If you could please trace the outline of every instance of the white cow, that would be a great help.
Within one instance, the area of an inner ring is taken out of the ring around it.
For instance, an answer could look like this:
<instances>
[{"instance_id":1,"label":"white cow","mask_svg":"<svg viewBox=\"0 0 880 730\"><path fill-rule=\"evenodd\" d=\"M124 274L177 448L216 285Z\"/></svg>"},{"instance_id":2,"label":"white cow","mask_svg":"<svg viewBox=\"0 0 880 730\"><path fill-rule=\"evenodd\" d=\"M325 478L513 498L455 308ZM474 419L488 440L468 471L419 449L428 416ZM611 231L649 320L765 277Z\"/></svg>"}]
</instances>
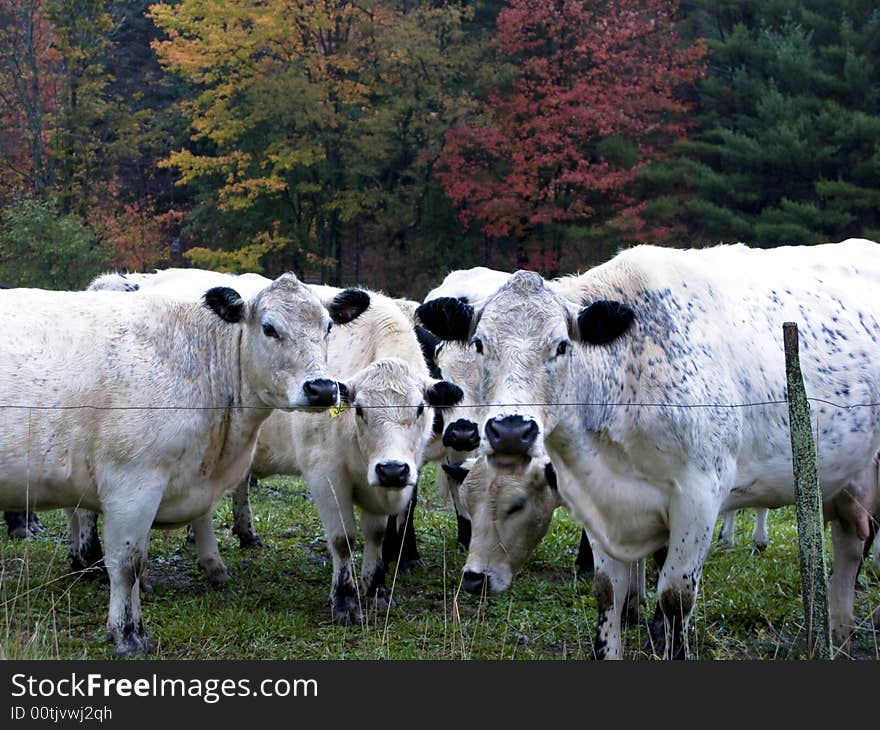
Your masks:
<instances>
[{"instance_id":1,"label":"white cow","mask_svg":"<svg viewBox=\"0 0 880 730\"><path fill-rule=\"evenodd\" d=\"M880 305L873 294L880 285L880 245L862 239L837 244L757 250L740 245L685 251L639 245L579 277L587 306L575 307L532 272L520 272L477 309L454 299L440 299L422 306L418 316L427 327L443 338L470 342L481 358L485 401L498 405L484 418L485 450L495 464L518 470L530 458L550 457L556 469L561 497L599 545L594 591L600 610L598 645L600 656L621 657L620 611L629 589L628 566L668 543L669 553L660 574L658 596L666 627L666 656L687 656L687 627L716 519L721 511L746 507L777 507L794 501L781 323L798 321L801 333L801 363L809 396L845 405L880 401ZM867 408L840 408L819 402L815 408L822 445L819 479L833 525L832 624L836 644L845 644L853 626L853 588L868 527L869 505L877 493L875 456L880 448L880 410Z\"/></svg>"},{"instance_id":2,"label":"white cow","mask_svg":"<svg viewBox=\"0 0 880 730\"><path fill-rule=\"evenodd\" d=\"M110 272L97 276L89 285L87 291L138 292L142 294L161 295L177 301L198 302L209 288L220 286L232 287L246 298L252 298L273 281L269 278L253 273L238 275L221 273L207 270L170 268L149 273L127 273ZM100 567L103 562L103 554L98 533L98 515L90 510L69 508L65 510L68 526L70 562L73 571L88 571ZM233 493L233 533L238 537L242 547L262 544L254 531L247 484L243 482ZM194 529L199 565L211 582L219 584L229 580L228 572L216 548L216 540ZM339 292L315 292L322 301L330 301ZM142 579L142 587L149 588L145 575Z\"/></svg>"},{"instance_id":3,"label":"white cow","mask_svg":"<svg viewBox=\"0 0 880 730\"><path fill-rule=\"evenodd\" d=\"M768 525L769 510L765 508L754 508L754 524L752 538L753 548L758 551L764 551L769 544ZM719 546L728 548L733 547L735 540L735 524L736 510L730 510L722 513L722 524L717 541Z\"/></svg>"},{"instance_id":4,"label":"white cow","mask_svg":"<svg viewBox=\"0 0 880 730\"><path fill-rule=\"evenodd\" d=\"M338 385L326 377L326 336L331 319L342 323L358 316L370 302L366 294L356 290L327 303L331 311L293 275L287 273L248 302L229 287L212 288L204 295L204 304L172 302L163 297L139 297L111 292L55 292L23 289L0 292L0 315L5 323L0 378L0 399L6 414L0 422L0 506L14 508L81 507L103 513L106 563L110 581L109 632L117 653L148 652L155 648L142 623L138 579L146 565L150 526L172 526L194 521L211 540L210 511L222 494L240 482L250 465L259 429L273 409L326 408L340 402Z\"/></svg>"},{"instance_id":5,"label":"white cow","mask_svg":"<svg viewBox=\"0 0 880 730\"><path fill-rule=\"evenodd\" d=\"M274 413L266 422L260 434L251 472L258 478L274 474L303 475L322 521L333 561L333 576L330 595L334 619L343 624L360 623L362 604L367 600L383 603L389 598L381 549L388 516L401 514L411 499L432 430L432 407L450 406L461 398L461 389L450 383L431 378L410 320L393 300L371 291L369 310L349 327L332 330L327 351L335 377L347 387L350 408L334 418L326 416L319 419L299 414ZM352 577L351 554L356 536L354 505L360 508L360 527L364 542L359 591Z\"/></svg>"}]
</instances>

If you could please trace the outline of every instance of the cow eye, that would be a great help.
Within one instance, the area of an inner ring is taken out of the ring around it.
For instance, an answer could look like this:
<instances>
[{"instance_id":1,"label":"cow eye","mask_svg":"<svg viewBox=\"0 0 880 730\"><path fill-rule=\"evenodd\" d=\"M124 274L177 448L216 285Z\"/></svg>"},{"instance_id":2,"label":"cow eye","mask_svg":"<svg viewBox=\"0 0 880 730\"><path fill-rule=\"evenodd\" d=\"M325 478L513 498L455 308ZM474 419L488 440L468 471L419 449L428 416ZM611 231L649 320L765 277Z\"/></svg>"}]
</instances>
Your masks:
<instances>
[{"instance_id":1,"label":"cow eye","mask_svg":"<svg viewBox=\"0 0 880 730\"><path fill-rule=\"evenodd\" d=\"M557 356L562 356L566 354L569 350L571 343L566 340L562 340L558 345L556 353Z\"/></svg>"},{"instance_id":2,"label":"cow eye","mask_svg":"<svg viewBox=\"0 0 880 730\"><path fill-rule=\"evenodd\" d=\"M365 416L363 407L359 405L355 406L355 411L357 416L365 421Z\"/></svg>"},{"instance_id":3,"label":"cow eye","mask_svg":"<svg viewBox=\"0 0 880 730\"><path fill-rule=\"evenodd\" d=\"M423 414L424 410L424 404L420 404L417 408L417 417L419 417Z\"/></svg>"},{"instance_id":4,"label":"cow eye","mask_svg":"<svg viewBox=\"0 0 880 730\"><path fill-rule=\"evenodd\" d=\"M262 323L262 330L265 336L272 338L280 339L280 336L274 326L268 323Z\"/></svg>"},{"instance_id":5,"label":"cow eye","mask_svg":"<svg viewBox=\"0 0 880 730\"><path fill-rule=\"evenodd\" d=\"M478 354L483 354L483 343L481 339L476 337L472 339L472 344Z\"/></svg>"},{"instance_id":6,"label":"cow eye","mask_svg":"<svg viewBox=\"0 0 880 730\"><path fill-rule=\"evenodd\" d=\"M525 497L521 497L514 502L508 509L506 515L510 516L524 508L526 501Z\"/></svg>"},{"instance_id":7,"label":"cow eye","mask_svg":"<svg viewBox=\"0 0 880 730\"><path fill-rule=\"evenodd\" d=\"M333 324L332 320L328 322L327 326L326 333L329 334L332 328Z\"/></svg>"}]
</instances>

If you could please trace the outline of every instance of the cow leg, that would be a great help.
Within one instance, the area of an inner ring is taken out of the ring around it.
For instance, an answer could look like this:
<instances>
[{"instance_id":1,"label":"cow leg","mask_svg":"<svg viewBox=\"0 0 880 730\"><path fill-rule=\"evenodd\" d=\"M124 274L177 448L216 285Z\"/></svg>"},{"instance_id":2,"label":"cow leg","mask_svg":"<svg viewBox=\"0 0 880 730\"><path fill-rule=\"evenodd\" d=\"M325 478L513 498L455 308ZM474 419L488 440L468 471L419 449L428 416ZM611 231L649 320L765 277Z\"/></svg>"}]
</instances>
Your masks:
<instances>
[{"instance_id":1,"label":"cow leg","mask_svg":"<svg viewBox=\"0 0 880 730\"><path fill-rule=\"evenodd\" d=\"M346 489L342 479L336 479L332 476L322 475L313 478L307 478L313 502L320 516L324 529L333 564L333 576L330 594L332 615L337 622L343 625L359 624L362 620L360 595L354 580L351 561L351 553L356 533L356 528L350 489Z\"/></svg>"},{"instance_id":2,"label":"cow leg","mask_svg":"<svg viewBox=\"0 0 880 730\"><path fill-rule=\"evenodd\" d=\"M599 548L594 546L593 551L596 561L596 569L592 583L593 595L597 602L598 616L595 649L596 659L622 659L623 655L621 618L630 588L630 564L616 560L607 555Z\"/></svg>"},{"instance_id":3,"label":"cow leg","mask_svg":"<svg viewBox=\"0 0 880 730\"><path fill-rule=\"evenodd\" d=\"M150 530L163 492L163 484L149 485L139 479L130 482L120 479L110 489L114 497L105 499L103 506L103 523L106 552L105 560L110 581L110 598L108 620L108 638L115 643L114 652L119 655L138 653L148 654L155 651L156 645L144 628L140 600L140 578L147 565ZM137 495L137 499L131 499L131 495Z\"/></svg>"},{"instance_id":4,"label":"cow leg","mask_svg":"<svg viewBox=\"0 0 880 730\"><path fill-rule=\"evenodd\" d=\"M362 511L360 520L364 544L361 572L361 583L366 599L377 606L384 607L391 605L391 596L386 584L386 564L381 555L383 542L386 532L386 519L385 515L379 515Z\"/></svg>"},{"instance_id":5,"label":"cow leg","mask_svg":"<svg viewBox=\"0 0 880 730\"><path fill-rule=\"evenodd\" d=\"M19 539L28 539L33 537L33 533L28 529L28 513L25 511L5 511L3 515L6 523L9 537Z\"/></svg>"},{"instance_id":6,"label":"cow leg","mask_svg":"<svg viewBox=\"0 0 880 730\"><path fill-rule=\"evenodd\" d=\"M638 621L640 607L647 604L646 587L646 561L644 558L629 564L628 587L622 610L623 627L635 625Z\"/></svg>"},{"instance_id":7,"label":"cow leg","mask_svg":"<svg viewBox=\"0 0 880 730\"><path fill-rule=\"evenodd\" d=\"M768 520L769 510L766 508L754 508L754 523L753 536L752 540L754 549L759 552L763 552L767 547L769 543L768 526Z\"/></svg>"},{"instance_id":8,"label":"cow leg","mask_svg":"<svg viewBox=\"0 0 880 730\"><path fill-rule=\"evenodd\" d=\"M27 528L31 535L36 535L42 533L44 529L39 519L38 513L30 511L27 514Z\"/></svg>"},{"instance_id":9,"label":"cow leg","mask_svg":"<svg viewBox=\"0 0 880 730\"><path fill-rule=\"evenodd\" d=\"M575 563L577 575L591 579L595 573L595 563L593 553L589 539L585 529L583 529L581 536L578 551Z\"/></svg>"},{"instance_id":10,"label":"cow leg","mask_svg":"<svg viewBox=\"0 0 880 730\"><path fill-rule=\"evenodd\" d=\"M395 561L398 565L398 571L404 572L424 566L418 550L415 534L414 514L417 497L417 484L413 490L412 496L405 508L400 514L388 516L382 546L382 559L386 565Z\"/></svg>"},{"instance_id":11,"label":"cow leg","mask_svg":"<svg viewBox=\"0 0 880 730\"><path fill-rule=\"evenodd\" d=\"M66 508L64 512L67 520L68 530L69 554L71 567L74 572L84 572L84 576L106 579L107 573L104 563L104 557L98 530L98 513L90 510L74 508Z\"/></svg>"},{"instance_id":12,"label":"cow leg","mask_svg":"<svg viewBox=\"0 0 880 730\"><path fill-rule=\"evenodd\" d=\"M722 513L722 525L717 540L718 547L731 548L734 546L735 526L735 518L738 510L729 510Z\"/></svg>"},{"instance_id":13,"label":"cow leg","mask_svg":"<svg viewBox=\"0 0 880 730\"><path fill-rule=\"evenodd\" d=\"M212 522L212 512L209 511L191 522L195 539L199 567L204 572L211 583L217 585L229 582L230 576L220 555L217 541Z\"/></svg>"},{"instance_id":14,"label":"cow leg","mask_svg":"<svg viewBox=\"0 0 880 730\"><path fill-rule=\"evenodd\" d=\"M232 531L239 539L240 548L259 547L263 545L260 538L255 532L253 525L253 516L249 500L249 490L257 486L257 480L250 472L233 493L233 526Z\"/></svg>"},{"instance_id":15,"label":"cow leg","mask_svg":"<svg viewBox=\"0 0 880 730\"><path fill-rule=\"evenodd\" d=\"M700 482L692 484L693 493L679 494L672 502L670 510L670 528L667 555L660 573L658 584L659 607L664 616L665 636L664 659L687 659L689 654L687 632L689 619L696 601L702 568L711 544L713 528L718 516L717 505L714 501L715 485Z\"/></svg>"}]
</instances>

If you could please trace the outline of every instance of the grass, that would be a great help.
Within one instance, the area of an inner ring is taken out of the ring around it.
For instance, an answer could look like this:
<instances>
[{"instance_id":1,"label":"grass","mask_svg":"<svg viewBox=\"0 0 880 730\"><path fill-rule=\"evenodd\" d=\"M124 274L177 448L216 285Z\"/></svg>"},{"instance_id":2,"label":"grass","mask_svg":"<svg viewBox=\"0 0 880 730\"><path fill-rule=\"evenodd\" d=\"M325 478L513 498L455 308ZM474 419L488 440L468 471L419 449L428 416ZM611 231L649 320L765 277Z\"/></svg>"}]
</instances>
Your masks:
<instances>
[{"instance_id":1,"label":"grass","mask_svg":"<svg viewBox=\"0 0 880 730\"><path fill-rule=\"evenodd\" d=\"M155 592L144 599L145 622L159 645L158 658L177 659L592 659L596 610L589 583L573 573L580 529L563 510L557 510L550 532L507 593L484 600L457 590L465 553L455 546L455 519L450 506L437 496L431 466L424 470L416 521L419 546L426 567L388 578L397 602L390 610L369 611L364 626L344 628L333 623L329 608L331 565L320 522L301 479L265 479L251 495L256 527L266 546L243 552L231 532L231 501L224 500L213 516L221 551L233 580L221 589L212 588L198 571L194 550L185 544L183 531L152 532L149 571ZM799 593L796 529L793 508L770 512L770 547L761 555L750 554L751 512L739 513L735 549L714 549L708 559L690 631L691 654L700 659L789 659L803 656L801 599ZM47 531L26 543L0 537L0 658L107 659L113 654L104 637L109 587L68 573L65 523L60 511L40 515ZM863 619L880 603L880 576L863 570L857 590L856 614ZM651 658L642 647L647 636L646 622L653 608L653 594L649 588L650 607L626 634L627 657L635 659ZM858 630L851 653L858 659L880 659L880 638L875 631ZM649 587L657 574L649 568Z\"/></svg>"}]
</instances>

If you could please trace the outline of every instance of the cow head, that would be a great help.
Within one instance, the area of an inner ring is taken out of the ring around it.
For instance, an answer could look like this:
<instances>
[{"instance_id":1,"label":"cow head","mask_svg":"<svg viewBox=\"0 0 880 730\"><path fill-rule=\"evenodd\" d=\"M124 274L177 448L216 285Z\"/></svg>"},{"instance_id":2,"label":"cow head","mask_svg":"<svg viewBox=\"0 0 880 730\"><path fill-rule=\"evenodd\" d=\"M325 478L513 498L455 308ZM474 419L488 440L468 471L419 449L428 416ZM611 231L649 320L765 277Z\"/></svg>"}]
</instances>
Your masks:
<instances>
[{"instance_id":1,"label":"cow head","mask_svg":"<svg viewBox=\"0 0 880 730\"><path fill-rule=\"evenodd\" d=\"M402 360L388 358L374 362L351 377L345 384L348 398L355 422L357 446L367 466L367 482L370 486L401 489L415 484L421 467L425 448L432 431L433 409L451 406L461 400L461 390L452 383L427 378L421 370L415 370Z\"/></svg>"},{"instance_id":2,"label":"cow head","mask_svg":"<svg viewBox=\"0 0 880 730\"><path fill-rule=\"evenodd\" d=\"M533 272L519 271L495 293L476 308L457 299L437 299L422 305L417 313L424 326L441 338L469 343L477 358L483 402L487 405L480 424L484 448L495 466L524 467L530 459L544 455L544 438L554 429L567 406L558 404L582 402L590 393L579 392L572 364L574 358L580 359L593 378L602 378L602 352L626 336L634 320L633 310L619 302L598 300L580 309L546 285L541 277Z\"/></svg>"},{"instance_id":3,"label":"cow head","mask_svg":"<svg viewBox=\"0 0 880 730\"><path fill-rule=\"evenodd\" d=\"M549 528L554 510L561 504L557 488L555 469L547 458L530 461L525 469L515 473L493 468L484 455L457 465L442 464L454 489L458 488L458 502L471 521L471 537L467 560L462 572L462 587L470 593L492 595L508 590L514 576L530 556Z\"/></svg>"},{"instance_id":4,"label":"cow head","mask_svg":"<svg viewBox=\"0 0 880 730\"><path fill-rule=\"evenodd\" d=\"M337 383L327 377L327 336L333 324L344 324L357 318L369 305L369 295L358 289L347 289L322 301L293 275L288 273L281 276L257 294L253 301L245 302L235 290L228 287L214 287L204 294L204 304L225 322L242 325L241 358L241 377L262 405L289 411L299 409L324 409L338 404L340 395Z\"/></svg>"}]
</instances>

